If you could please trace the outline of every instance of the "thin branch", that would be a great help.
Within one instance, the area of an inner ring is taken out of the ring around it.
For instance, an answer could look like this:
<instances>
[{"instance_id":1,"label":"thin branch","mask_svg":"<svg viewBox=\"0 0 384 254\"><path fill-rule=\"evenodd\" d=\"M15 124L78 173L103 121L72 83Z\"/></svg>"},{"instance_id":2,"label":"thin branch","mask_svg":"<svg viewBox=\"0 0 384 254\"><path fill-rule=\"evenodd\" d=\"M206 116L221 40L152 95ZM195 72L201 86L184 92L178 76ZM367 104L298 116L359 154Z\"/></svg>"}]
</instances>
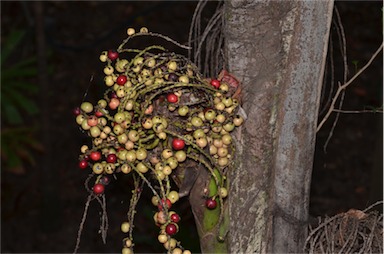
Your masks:
<instances>
[{"instance_id":1,"label":"thin branch","mask_svg":"<svg viewBox=\"0 0 384 254\"><path fill-rule=\"evenodd\" d=\"M376 110L344 110L334 109L333 112L346 113L383 113L383 110L382 109Z\"/></svg>"},{"instance_id":2,"label":"thin branch","mask_svg":"<svg viewBox=\"0 0 384 254\"><path fill-rule=\"evenodd\" d=\"M335 105L339 96L343 90L345 90L357 77L361 75L361 73L365 71L371 64L378 54L382 51L383 47L383 44L380 45L380 46L374 54L373 54L371 58L367 63L367 64L362 67L350 80L342 85L339 85L339 86L333 99L329 109L327 113L322 120L318 126L316 132L318 132L327 120L335 108Z\"/></svg>"}]
</instances>

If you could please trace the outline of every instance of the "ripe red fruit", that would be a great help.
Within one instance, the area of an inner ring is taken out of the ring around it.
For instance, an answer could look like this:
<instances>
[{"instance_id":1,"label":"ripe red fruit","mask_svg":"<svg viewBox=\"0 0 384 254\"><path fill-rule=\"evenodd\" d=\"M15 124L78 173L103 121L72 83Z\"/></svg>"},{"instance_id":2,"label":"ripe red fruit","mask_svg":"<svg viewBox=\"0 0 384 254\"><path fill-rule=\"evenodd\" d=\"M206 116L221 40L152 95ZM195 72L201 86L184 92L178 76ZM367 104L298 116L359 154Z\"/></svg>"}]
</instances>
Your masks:
<instances>
[{"instance_id":1,"label":"ripe red fruit","mask_svg":"<svg viewBox=\"0 0 384 254\"><path fill-rule=\"evenodd\" d=\"M215 209L217 206L217 201L211 198L208 198L205 203L206 207L209 209Z\"/></svg>"},{"instance_id":2,"label":"ripe red fruit","mask_svg":"<svg viewBox=\"0 0 384 254\"><path fill-rule=\"evenodd\" d=\"M93 161L97 161L100 160L101 156L101 153L97 151L94 151L90 153L90 157Z\"/></svg>"},{"instance_id":3,"label":"ripe red fruit","mask_svg":"<svg viewBox=\"0 0 384 254\"><path fill-rule=\"evenodd\" d=\"M220 87L220 81L216 79L212 79L210 82L211 85L217 89Z\"/></svg>"},{"instance_id":4,"label":"ripe red fruit","mask_svg":"<svg viewBox=\"0 0 384 254\"><path fill-rule=\"evenodd\" d=\"M115 163L117 159L117 156L114 154L109 154L106 159L107 162L110 163Z\"/></svg>"},{"instance_id":5,"label":"ripe red fruit","mask_svg":"<svg viewBox=\"0 0 384 254\"><path fill-rule=\"evenodd\" d=\"M119 75L116 80L116 83L121 86L123 86L127 81L127 77L124 75Z\"/></svg>"},{"instance_id":6,"label":"ripe red fruit","mask_svg":"<svg viewBox=\"0 0 384 254\"><path fill-rule=\"evenodd\" d=\"M119 55L118 52L117 52L114 50L109 50L107 55L110 60L112 60L112 61L117 59Z\"/></svg>"},{"instance_id":7,"label":"ripe red fruit","mask_svg":"<svg viewBox=\"0 0 384 254\"><path fill-rule=\"evenodd\" d=\"M95 184L93 188L93 190L94 194L98 195L103 193L105 188L103 184L99 183L97 184Z\"/></svg>"},{"instance_id":8,"label":"ripe red fruit","mask_svg":"<svg viewBox=\"0 0 384 254\"><path fill-rule=\"evenodd\" d=\"M171 214L170 218L172 222L178 223L181 219L179 215L175 213Z\"/></svg>"},{"instance_id":9,"label":"ripe red fruit","mask_svg":"<svg viewBox=\"0 0 384 254\"><path fill-rule=\"evenodd\" d=\"M100 111L96 111L95 114L96 117L102 117L103 115L104 114Z\"/></svg>"},{"instance_id":10,"label":"ripe red fruit","mask_svg":"<svg viewBox=\"0 0 384 254\"><path fill-rule=\"evenodd\" d=\"M166 205L167 209L170 209L172 205L171 201L168 199L164 200L163 198L159 203L158 206L159 212L160 210L161 212Z\"/></svg>"},{"instance_id":11,"label":"ripe red fruit","mask_svg":"<svg viewBox=\"0 0 384 254\"><path fill-rule=\"evenodd\" d=\"M178 138L174 138L172 142L172 146L174 150L182 150L185 146L185 141L183 140Z\"/></svg>"},{"instance_id":12,"label":"ripe red fruit","mask_svg":"<svg viewBox=\"0 0 384 254\"><path fill-rule=\"evenodd\" d=\"M178 101L178 96L173 93L169 93L167 96L167 101L170 103L177 103Z\"/></svg>"},{"instance_id":13,"label":"ripe red fruit","mask_svg":"<svg viewBox=\"0 0 384 254\"><path fill-rule=\"evenodd\" d=\"M171 223L167 225L165 230L167 234L171 236L177 233L178 229L176 224L172 223Z\"/></svg>"},{"instance_id":14,"label":"ripe red fruit","mask_svg":"<svg viewBox=\"0 0 384 254\"><path fill-rule=\"evenodd\" d=\"M79 166L82 170L83 169L87 168L88 164L87 160L83 160L79 162Z\"/></svg>"}]
</instances>

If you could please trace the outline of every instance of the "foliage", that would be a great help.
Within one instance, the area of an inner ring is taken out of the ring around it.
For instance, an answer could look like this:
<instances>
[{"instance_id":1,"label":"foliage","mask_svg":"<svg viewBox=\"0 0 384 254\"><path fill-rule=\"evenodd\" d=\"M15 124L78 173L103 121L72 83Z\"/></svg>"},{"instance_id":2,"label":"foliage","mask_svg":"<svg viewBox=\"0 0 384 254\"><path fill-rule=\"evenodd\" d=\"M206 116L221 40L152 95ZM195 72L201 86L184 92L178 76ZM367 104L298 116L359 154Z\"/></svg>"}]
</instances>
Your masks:
<instances>
[{"instance_id":1,"label":"foliage","mask_svg":"<svg viewBox=\"0 0 384 254\"><path fill-rule=\"evenodd\" d=\"M35 150L42 150L41 145L34 136L37 128L31 128L30 123L28 125L29 118L37 115L39 111L33 96L37 95L38 91L38 85L30 81L37 75L36 62L36 57L32 56L25 59L19 59L12 61L11 57L17 57L19 47L26 35L25 30L13 30L5 40L3 45L0 63L1 65L1 111L2 115L1 146L1 156L7 169L14 173L24 173L25 170L23 165L24 161L33 165L35 161L33 157L31 148Z\"/></svg>"}]
</instances>

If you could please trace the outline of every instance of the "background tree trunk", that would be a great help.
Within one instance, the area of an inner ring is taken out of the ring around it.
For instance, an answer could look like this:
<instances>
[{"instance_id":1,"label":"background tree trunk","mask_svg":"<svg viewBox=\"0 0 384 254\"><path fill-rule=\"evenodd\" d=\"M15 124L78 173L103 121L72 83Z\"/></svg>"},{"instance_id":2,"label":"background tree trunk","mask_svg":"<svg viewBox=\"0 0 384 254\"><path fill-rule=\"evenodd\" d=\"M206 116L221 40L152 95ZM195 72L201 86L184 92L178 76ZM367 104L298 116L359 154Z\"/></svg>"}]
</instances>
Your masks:
<instances>
[{"instance_id":1,"label":"background tree trunk","mask_svg":"<svg viewBox=\"0 0 384 254\"><path fill-rule=\"evenodd\" d=\"M307 232L309 196L319 101L333 7L333 2L315 1L262 1L232 0L226 2L225 18L226 24L225 33L229 71L241 80L243 91L243 107L248 116L247 120L237 133L238 147L238 162L230 177L231 185L229 205L230 215L229 247L231 253L255 253L264 252L277 253L302 252Z\"/></svg>"}]
</instances>

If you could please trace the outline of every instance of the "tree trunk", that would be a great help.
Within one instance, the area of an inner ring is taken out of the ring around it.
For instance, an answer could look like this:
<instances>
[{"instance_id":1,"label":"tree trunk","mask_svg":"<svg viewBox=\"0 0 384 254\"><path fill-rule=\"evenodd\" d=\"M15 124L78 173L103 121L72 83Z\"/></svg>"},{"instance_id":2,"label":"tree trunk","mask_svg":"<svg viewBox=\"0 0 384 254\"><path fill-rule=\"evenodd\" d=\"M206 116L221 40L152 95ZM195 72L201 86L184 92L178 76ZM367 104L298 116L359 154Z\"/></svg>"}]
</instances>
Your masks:
<instances>
[{"instance_id":1,"label":"tree trunk","mask_svg":"<svg viewBox=\"0 0 384 254\"><path fill-rule=\"evenodd\" d=\"M242 81L243 107L248 116L247 120L237 133L237 165L230 177L231 185L229 201L230 224L228 245L230 253L277 253L302 252L307 232L309 196L315 139L318 107L333 7L333 1L262 1L233 0L225 2L225 26L226 49L229 71Z\"/></svg>"}]
</instances>

